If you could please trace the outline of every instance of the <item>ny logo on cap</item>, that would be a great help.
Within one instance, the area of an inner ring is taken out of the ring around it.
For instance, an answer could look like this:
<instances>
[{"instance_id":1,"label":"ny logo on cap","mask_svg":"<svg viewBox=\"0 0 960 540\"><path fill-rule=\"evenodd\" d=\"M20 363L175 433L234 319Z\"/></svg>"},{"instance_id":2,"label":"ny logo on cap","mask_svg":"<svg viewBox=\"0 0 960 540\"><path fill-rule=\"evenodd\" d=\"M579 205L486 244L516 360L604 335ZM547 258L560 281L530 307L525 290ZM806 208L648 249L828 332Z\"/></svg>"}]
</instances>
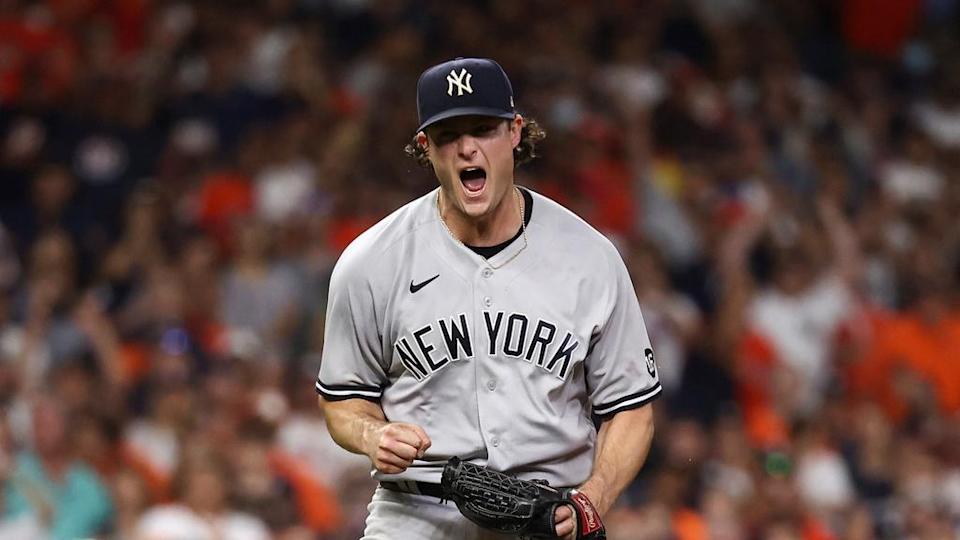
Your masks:
<instances>
[{"instance_id":1,"label":"ny logo on cap","mask_svg":"<svg viewBox=\"0 0 960 540\"><path fill-rule=\"evenodd\" d=\"M448 88L447 94L453 96L454 84L457 88L457 95L462 96L465 91L470 94L474 93L470 84L472 76L465 68L462 68L458 76L455 70L451 70L450 74L447 76Z\"/></svg>"}]
</instances>

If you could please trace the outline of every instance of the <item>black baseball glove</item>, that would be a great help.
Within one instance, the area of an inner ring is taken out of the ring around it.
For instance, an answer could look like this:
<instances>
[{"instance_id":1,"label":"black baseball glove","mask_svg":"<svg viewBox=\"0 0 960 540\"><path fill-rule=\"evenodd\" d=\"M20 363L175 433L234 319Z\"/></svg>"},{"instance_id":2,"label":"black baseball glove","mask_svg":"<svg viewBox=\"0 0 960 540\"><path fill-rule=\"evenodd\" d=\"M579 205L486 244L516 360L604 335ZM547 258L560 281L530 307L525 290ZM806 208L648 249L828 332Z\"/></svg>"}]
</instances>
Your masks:
<instances>
[{"instance_id":1,"label":"black baseball glove","mask_svg":"<svg viewBox=\"0 0 960 540\"><path fill-rule=\"evenodd\" d=\"M596 540L606 538L605 530L598 514L588 498L575 490L560 490L543 481L527 481L452 457L445 466L442 476L441 485L446 499L454 501L462 514L475 523L487 529L531 539L556 538L554 514L559 505L570 505L575 512L577 519L577 539Z\"/></svg>"}]
</instances>

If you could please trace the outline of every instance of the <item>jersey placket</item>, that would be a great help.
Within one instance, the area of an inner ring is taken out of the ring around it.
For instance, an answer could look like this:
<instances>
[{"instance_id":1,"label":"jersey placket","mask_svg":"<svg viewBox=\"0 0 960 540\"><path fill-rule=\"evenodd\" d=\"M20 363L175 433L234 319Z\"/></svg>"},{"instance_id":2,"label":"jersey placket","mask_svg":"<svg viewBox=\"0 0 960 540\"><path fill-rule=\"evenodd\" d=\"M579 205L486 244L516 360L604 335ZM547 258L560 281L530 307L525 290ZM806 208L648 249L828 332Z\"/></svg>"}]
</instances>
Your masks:
<instances>
[{"instance_id":1,"label":"jersey placket","mask_svg":"<svg viewBox=\"0 0 960 540\"><path fill-rule=\"evenodd\" d=\"M517 273L530 263L533 250L526 249L522 241L515 241L487 261L453 238L438 220L434 231L444 239L437 246L448 255L447 262L463 276L472 276L474 305L473 314L473 330L481 350L475 351L473 384L476 397L478 430L486 446L489 465L506 469L515 464L509 457L513 442L509 438L509 424L514 419L509 410L512 392L523 391L522 385L518 385L510 380L516 368L513 358L503 358L496 342L491 344L483 313L505 312L509 302L507 295L507 284L517 277Z\"/></svg>"},{"instance_id":2,"label":"jersey placket","mask_svg":"<svg viewBox=\"0 0 960 540\"><path fill-rule=\"evenodd\" d=\"M491 343L484 314L493 312L498 304L503 302L502 294L503 288L497 286L498 278L503 279L504 270L496 270L484 265L475 272L474 285L477 300L475 314L476 325L480 335L484 336L482 354L477 356L475 381L480 431L487 447L488 463L492 464L504 461L500 453L505 451L506 441L504 437L504 422L509 420L498 415L495 401L506 399L503 386L506 381L501 380L503 373L498 371L497 367L501 360L497 357L498 353L495 343Z\"/></svg>"}]
</instances>

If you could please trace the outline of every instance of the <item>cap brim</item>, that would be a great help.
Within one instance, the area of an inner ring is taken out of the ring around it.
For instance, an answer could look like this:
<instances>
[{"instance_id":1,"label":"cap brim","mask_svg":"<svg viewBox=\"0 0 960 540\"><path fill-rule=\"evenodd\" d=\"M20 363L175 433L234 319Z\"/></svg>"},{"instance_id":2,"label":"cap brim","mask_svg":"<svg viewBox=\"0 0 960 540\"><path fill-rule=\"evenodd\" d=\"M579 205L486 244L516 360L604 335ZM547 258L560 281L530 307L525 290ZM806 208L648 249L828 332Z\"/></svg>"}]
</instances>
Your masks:
<instances>
[{"instance_id":1,"label":"cap brim","mask_svg":"<svg viewBox=\"0 0 960 540\"><path fill-rule=\"evenodd\" d=\"M431 117L426 120L417 128L417 133L435 123L446 119L463 116L469 116L473 115L512 119L515 117L516 112L512 111L507 111L497 108L475 107L458 108L448 109Z\"/></svg>"}]
</instances>

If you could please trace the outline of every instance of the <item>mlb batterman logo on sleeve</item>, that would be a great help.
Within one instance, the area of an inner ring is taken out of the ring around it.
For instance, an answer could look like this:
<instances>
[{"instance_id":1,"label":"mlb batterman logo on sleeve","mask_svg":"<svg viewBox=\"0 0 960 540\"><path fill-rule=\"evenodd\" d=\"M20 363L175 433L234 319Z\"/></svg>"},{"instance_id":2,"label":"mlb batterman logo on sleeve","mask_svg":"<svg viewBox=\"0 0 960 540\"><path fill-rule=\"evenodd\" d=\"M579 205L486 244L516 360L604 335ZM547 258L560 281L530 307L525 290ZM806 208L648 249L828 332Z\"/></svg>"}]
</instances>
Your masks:
<instances>
[{"instance_id":1,"label":"mlb batterman logo on sleeve","mask_svg":"<svg viewBox=\"0 0 960 540\"><path fill-rule=\"evenodd\" d=\"M421 131L434 123L448 118L473 114L512 119L516 113L514 106L512 86L506 74L500 65L491 59L479 58L458 58L430 68L421 75L417 87L417 102L419 125L416 131Z\"/></svg>"}]
</instances>

